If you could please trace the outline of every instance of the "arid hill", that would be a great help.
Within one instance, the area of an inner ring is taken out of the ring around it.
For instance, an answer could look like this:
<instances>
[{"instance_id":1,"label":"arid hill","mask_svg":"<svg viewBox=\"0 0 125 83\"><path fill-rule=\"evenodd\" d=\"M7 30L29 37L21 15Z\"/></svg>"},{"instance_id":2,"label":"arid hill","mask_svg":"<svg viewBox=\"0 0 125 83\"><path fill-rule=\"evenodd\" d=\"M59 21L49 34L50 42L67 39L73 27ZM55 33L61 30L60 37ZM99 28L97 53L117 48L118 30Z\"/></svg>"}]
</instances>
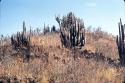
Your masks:
<instances>
[{"instance_id":1,"label":"arid hill","mask_svg":"<svg viewBox=\"0 0 125 83\"><path fill-rule=\"evenodd\" d=\"M48 33L44 35L43 34L37 35L32 36L30 41L32 46L31 49L31 54L30 61L28 62L23 62L23 54L20 52L15 52L10 46L2 47L0 49L0 81L2 81L5 83L9 83L13 82L20 83L124 83L125 81L125 67L120 67L119 62L118 57L119 59L118 52L116 42L116 38L110 34L109 34L98 29L94 31L91 31L87 30L86 35L86 42L85 46L80 49L79 48L73 49L62 48L59 36L59 33ZM2 51L4 48L4 56L2 56ZM74 58L75 55L75 60Z\"/></svg>"}]
</instances>

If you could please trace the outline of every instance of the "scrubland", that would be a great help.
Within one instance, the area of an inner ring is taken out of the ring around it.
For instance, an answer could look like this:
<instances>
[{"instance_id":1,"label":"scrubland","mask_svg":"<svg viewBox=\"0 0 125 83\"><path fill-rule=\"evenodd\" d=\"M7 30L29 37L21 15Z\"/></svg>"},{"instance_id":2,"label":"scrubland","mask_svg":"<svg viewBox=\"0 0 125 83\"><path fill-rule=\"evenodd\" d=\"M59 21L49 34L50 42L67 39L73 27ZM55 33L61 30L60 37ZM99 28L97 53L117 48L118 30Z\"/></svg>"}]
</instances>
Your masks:
<instances>
[{"instance_id":1,"label":"scrubland","mask_svg":"<svg viewBox=\"0 0 125 83\"><path fill-rule=\"evenodd\" d=\"M32 43L30 61L28 62L23 62L23 56L21 53L17 53L13 50L12 50L10 46L6 47L4 47L5 54L6 55L2 56L2 47L0 50L1 50L0 57L0 81L2 81L5 83L9 82L11 83L15 82L16 83L124 83L125 81L125 67L119 65L119 57L116 42L116 38L112 35L102 31L87 31L86 34L86 42L85 46L80 49L79 48L73 49L68 49L61 46L60 38L59 37L59 33L49 33L45 35L36 35L31 37L31 45Z\"/></svg>"}]
</instances>

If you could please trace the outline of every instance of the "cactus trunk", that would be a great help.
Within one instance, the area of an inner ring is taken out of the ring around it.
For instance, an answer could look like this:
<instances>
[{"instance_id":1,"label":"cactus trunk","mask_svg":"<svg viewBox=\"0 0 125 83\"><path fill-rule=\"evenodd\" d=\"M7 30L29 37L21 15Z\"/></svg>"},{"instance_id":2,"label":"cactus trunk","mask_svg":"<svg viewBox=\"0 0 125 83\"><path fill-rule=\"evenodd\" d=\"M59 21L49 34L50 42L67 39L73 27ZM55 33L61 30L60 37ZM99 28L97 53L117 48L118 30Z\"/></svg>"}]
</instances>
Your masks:
<instances>
[{"instance_id":1,"label":"cactus trunk","mask_svg":"<svg viewBox=\"0 0 125 83\"><path fill-rule=\"evenodd\" d=\"M124 31L125 29L125 25L124 27L120 18L120 23L118 23L119 27L119 37L118 35L116 40L118 48L118 49L120 61L121 65L125 65L125 40L124 39L125 35Z\"/></svg>"}]
</instances>

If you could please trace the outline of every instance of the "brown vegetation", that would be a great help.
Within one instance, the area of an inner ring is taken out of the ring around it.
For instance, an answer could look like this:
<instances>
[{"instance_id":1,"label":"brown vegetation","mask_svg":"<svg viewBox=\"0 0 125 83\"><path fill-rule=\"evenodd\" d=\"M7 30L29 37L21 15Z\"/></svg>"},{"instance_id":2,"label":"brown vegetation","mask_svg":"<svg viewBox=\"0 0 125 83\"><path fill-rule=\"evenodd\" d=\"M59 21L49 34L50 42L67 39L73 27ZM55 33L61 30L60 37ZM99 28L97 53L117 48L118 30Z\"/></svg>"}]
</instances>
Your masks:
<instances>
[{"instance_id":1,"label":"brown vegetation","mask_svg":"<svg viewBox=\"0 0 125 83\"><path fill-rule=\"evenodd\" d=\"M31 39L31 44L35 46L31 48L31 59L26 63L23 62L23 59L21 54L14 52L15 51L10 48L12 47L6 47L4 57L0 56L1 59L0 64L0 81L13 83L11 82L28 83L124 83L125 79L125 67L120 67L118 57L117 45L116 44L115 37L104 32L100 30L95 30L97 31L87 31L86 34L86 42L85 47L84 47L80 49L76 48L75 51L65 48L62 47L58 33L52 33L44 35L36 36L32 36ZM74 59L74 54L76 57L75 61Z\"/></svg>"}]
</instances>

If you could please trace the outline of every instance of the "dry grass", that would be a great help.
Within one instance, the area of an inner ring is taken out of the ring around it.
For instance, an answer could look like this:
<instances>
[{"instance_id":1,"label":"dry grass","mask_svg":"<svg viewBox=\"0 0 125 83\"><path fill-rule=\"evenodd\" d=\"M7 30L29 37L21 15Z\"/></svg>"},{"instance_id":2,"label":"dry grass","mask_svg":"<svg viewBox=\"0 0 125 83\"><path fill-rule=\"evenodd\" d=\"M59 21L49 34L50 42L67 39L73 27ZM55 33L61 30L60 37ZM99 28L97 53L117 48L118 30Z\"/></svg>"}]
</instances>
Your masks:
<instances>
[{"instance_id":1,"label":"dry grass","mask_svg":"<svg viewBox=\"0 0 125 83\"><path fill-rule=\"evenodd\" d=\"M100 60L101 61L97 61L93 58L88 58L90 59L83 57L79 57L75 60L74 61L73 55L74 55L72 51L68 49L62 48L61 45L60 41L59 36L58 34L46 34L48 35L35 36L31 38L31 43L42 47L41 48L39 48L43 50L38 57L31 58L29 62L28 63L24 63L22 57L20 57L8 55L5 56L0 63L0 77L5 76L11 78L16 77L20 83L30 83L31 80L28 79L31 79L37 83L123 83L124 80L125 82L125 67L121 67L110 64L106 61ZM109 36L103 36L97 40L95 40L95 34L93 37L93 33L86 33L86 38L87 36L86 42L87 42L84 48L81 49L80 52L76 53L75 52L76 56L83 56L85 55L79 53L82 52L86 49L93 53L97 51L101 53L106 57L108 57L114 60L117 60L118 58L117 48L116 45L115 40L113 37ZM48 58L46 58L45 59L45 53L48 54ZM47 59L49 60L47 61L46 59Z\"/></svg>"}]
</instances>

